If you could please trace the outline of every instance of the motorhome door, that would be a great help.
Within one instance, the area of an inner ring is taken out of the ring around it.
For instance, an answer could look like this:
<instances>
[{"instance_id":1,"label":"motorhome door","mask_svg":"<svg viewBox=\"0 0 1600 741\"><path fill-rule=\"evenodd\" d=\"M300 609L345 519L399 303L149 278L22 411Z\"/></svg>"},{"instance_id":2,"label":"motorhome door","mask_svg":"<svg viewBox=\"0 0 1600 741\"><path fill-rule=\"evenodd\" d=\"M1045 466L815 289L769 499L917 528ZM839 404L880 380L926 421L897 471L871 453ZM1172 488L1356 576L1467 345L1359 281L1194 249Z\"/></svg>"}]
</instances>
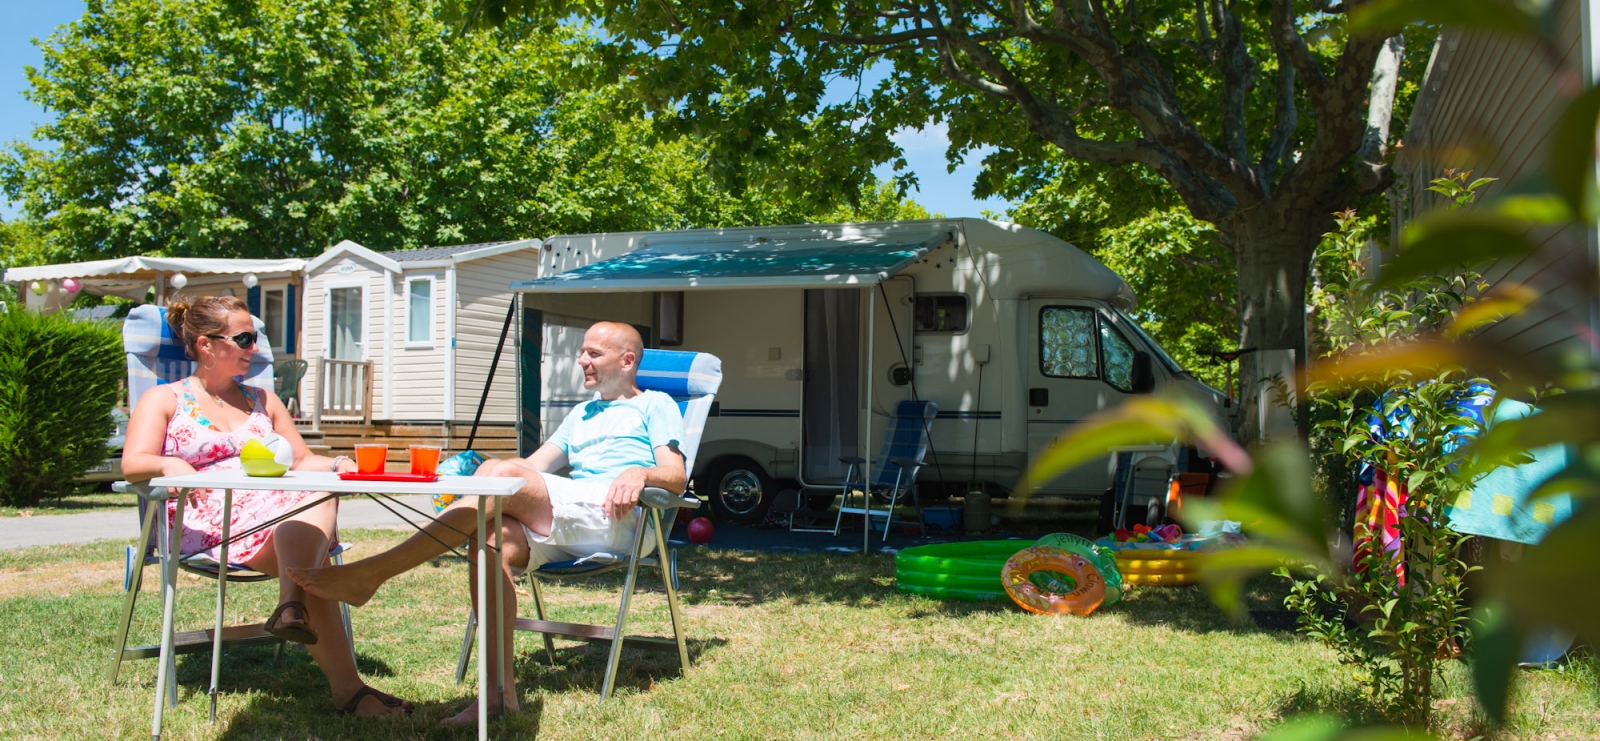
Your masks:
<instances>
[{"instance_id":1,"label":"motorhome door","mask_svg":"<svg viewBox=\"0 0 1600 741\"><path fill-rule=\"evenodd\" d=\"M838 461L841 456L858 455L861 351L860 331L862 291L858 289L814 289L805 291L803 411L802 428L802 476L806 482L814 484L842 481L846 468Z\"/></svg>"},{"instance_id":2,"label":"motorhome door","mask_svg":"<svg viewBox=\"0 0 1600 741\"><path fill-rule=\"evenodd\" d=\"M1094 304L1066 300L1030 299L1028 303L1028 327L1024 342L1028 347L1026 403L1029 447L1034 456L1070 426L1103 409L1117 405L1131 394L1133 346ZM1042 486L1040 491L1069 494L1099 495L1110 486L1111 476L1109 457L1077 468Z\"/></svg>"}]
</instances>

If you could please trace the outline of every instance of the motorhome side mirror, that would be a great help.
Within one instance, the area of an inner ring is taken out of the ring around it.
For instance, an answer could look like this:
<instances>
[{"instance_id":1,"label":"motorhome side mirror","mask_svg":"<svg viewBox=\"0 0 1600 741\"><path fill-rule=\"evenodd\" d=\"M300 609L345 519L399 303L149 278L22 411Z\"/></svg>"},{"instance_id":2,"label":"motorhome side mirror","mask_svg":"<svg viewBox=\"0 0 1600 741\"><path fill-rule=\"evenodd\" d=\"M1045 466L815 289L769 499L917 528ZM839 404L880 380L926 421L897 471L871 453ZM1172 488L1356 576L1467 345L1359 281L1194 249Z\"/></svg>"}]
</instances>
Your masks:
<instances>
[{"instance_id":1,"label":"motorhome side mirror","mask_svg":"<svg viewBox=\"0 0 1600 741\"><path fill-rule=\"evenodd\" d=\"M1133 393L1151 393L1155 388L1155 378L1153 370L1152 359L1149 353L1142 351L1137 351L1132 359L1131 378Z\"/></svg>"}]
</instances>

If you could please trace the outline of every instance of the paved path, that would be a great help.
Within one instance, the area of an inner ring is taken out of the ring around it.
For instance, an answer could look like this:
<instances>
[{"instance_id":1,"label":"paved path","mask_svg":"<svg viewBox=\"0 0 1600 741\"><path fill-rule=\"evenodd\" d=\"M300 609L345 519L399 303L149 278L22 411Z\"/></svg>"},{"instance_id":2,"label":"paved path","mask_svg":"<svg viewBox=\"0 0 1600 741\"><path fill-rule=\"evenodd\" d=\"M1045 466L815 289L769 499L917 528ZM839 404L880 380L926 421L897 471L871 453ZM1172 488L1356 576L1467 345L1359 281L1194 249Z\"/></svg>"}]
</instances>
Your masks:
<instances>
[{"instance_id":1,"label":"paved path","mask_svg":"<svg viewBox=\"0 0 1600 741\"><path fill-rule=\"evenodd\" d=\"M131 508L124 510L95 512L79 514L0 518L0 549L85 542L103 539L135 540L139 535L137 513ZM345 529L362 528L411 529L387 510L365 497L341 501L338 526ZM397 498L416 509L431 513L433 508L427 496L406 496ZM391 503L385 502L412 521L420 521L420 517Z\"/></svg>"}]
</instances>

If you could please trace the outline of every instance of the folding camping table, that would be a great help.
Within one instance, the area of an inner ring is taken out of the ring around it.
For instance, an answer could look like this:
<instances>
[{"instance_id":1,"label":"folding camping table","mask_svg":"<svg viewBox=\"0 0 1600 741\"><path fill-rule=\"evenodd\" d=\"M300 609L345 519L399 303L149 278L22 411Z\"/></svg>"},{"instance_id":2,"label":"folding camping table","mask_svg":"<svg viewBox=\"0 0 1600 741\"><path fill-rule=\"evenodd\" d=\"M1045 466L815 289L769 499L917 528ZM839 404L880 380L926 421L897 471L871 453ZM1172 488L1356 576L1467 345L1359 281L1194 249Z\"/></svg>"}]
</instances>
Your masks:
<instances>
[{"instance_id":1,"label":"folding camping table","mask_svg":"<svg viewBox=\"0 0 1600 741\"><path fill-rule=\"evenodd\" d=\"M488 583L492 581L492 608L498 612L502 606L501 579L487 580L489 550L495 551L498 568L500 544L501 497L513 494L525 483L522 478L441 476L437 482L347 481L330 472L290 472L279 478L254 478L239 470L206 472L150 479L149 486L164 487L177 502L176 521L181 523L188 490L203 488L223 491L225 511L231 511L232 490L267 489L337 494L364 494L376 499L376 495L420 495L451 494L480 497L477 512L477 533L484 533L490 499L494 499L494 547L490 548L483 537L476 538L478 633L477 637L479 670L478 739L487 741L488 716L487 689L489 681L486 659L491 637L487 633ZM175 527L169 529L168 560L162 565L167 571L163 599L162 639L152 723L152 739L159 739L169 672L173 671L174 615L178 554L183 528ZM217 580L217 601L210 692L215 697L219 676L227 569L221 568ZM229 524L224 520L219 563L227 563ZM497 679L497 690L504 692L506 667L501 663Z\"/></svg>"}]
</instances>

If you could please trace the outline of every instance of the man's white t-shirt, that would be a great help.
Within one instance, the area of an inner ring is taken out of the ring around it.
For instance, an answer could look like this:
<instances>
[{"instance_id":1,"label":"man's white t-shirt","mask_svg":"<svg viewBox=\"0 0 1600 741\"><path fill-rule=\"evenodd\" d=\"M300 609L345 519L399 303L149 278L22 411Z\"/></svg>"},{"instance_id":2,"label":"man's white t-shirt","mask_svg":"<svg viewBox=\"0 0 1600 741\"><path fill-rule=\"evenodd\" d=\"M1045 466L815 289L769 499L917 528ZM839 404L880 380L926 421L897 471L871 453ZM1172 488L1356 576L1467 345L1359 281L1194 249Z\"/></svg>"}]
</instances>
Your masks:
<instances>
[{"instance_id":1,"label":"man's white t-shirt","mask_svg":"<svg viewBox=\"0 0 1600 741\"><path fill-rule=\"evenodd\" d=\"M631 398L611 401L592 399L579 405L568 415L548 442L564 451L571 467L570 478L575 481L590 479L613 479L630 467L652 467L656 465L655 448L667 445L676 451L684 436L682 416L674 399L661 391L647 390Z\"/></svg>"}]
</instances>

